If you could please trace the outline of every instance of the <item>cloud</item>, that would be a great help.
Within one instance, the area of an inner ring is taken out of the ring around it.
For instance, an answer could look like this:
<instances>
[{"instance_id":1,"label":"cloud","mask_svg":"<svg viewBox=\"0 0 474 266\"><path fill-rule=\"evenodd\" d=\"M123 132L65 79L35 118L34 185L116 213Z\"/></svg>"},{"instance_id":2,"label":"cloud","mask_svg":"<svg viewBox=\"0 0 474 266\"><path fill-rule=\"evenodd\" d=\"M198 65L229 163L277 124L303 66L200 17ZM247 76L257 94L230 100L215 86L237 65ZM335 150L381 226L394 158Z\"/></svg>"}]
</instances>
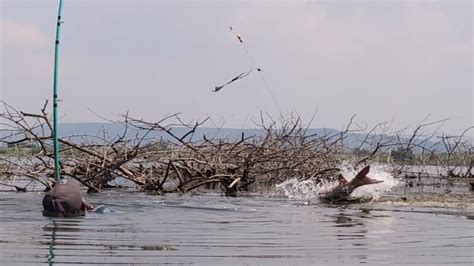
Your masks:
<instances>
[{"instance_id":1,"label":"cloud","mask_svg":"<svg viewBox=\"0 0 474 266\"><path fill-rule=\"evenodd\" d=\"M9 20L1 20L0 22L1 28L2 46L19 46L23 47L25 46L37 48L43 48L47 45L50 44L50 40L44 35L36 25L32 24L24 24Z\"/></svg>"},{"instance_id":2,"label":"cloud","mask_svg":"<svg viewBox=\"0 0 474 266\"><path fill-rule=\"evenodd\" d=\"M210 94L209 89L248 69L251 63L233 34L228 29L229 24L244 38L245 44L283 110L293 110L308 118L318 109L318 126L338 127L354 114L372 124L395 117L401 126L432 113L435 118L460 117L451 128L458 129L472 124L472 13L466 4L394 2L378 3L287 2L179 3L146 1L139 4L123 2L71 2L66 9L60 60L60 81L62 106L67 121L90 121L86 106L102 114L116 113L128 110L150 121L164 113L182 112L193 120L209 115L214 119L225 121L227 126L239 127L262 110L272 112L276 109L271 96L258 75L252 75L217 94ZM8 23L2 23L2 85L9 101L25 106L38 106L40 100L50 96L54 42L54 6L27 3L34 12L27 14L16 4L10 4Z\"/></svg>"},{"instance_id":3,"label":"cloud","mask_svg":"<svg viewBox=\"0 0 474 266\"><path fill-rule=\"evenodd\" d=\"M54 48L54 42L43 33L37 25L26 23L21 23L11 20L0 20L1 24L1 71L0 94L0 99L8 101L12 104L23 103L28 107L34 101L38 102L43 100L46 96L50 94L44 84L51 84L51 73L52 51Z\"/></svg>"},{"instance_id":4,"label":"cloud","mask_svg":"<svg viewBox=\"0 0 474 266\"><path fill-rule=\"evenodd\" d=\"M413 119L421 119L430 112L438 117L463 117L456 123L461 127L472 124L472 42L472 16L458 9L453 11L439 4L390 3L386 5L376 4L352 5L348 3L343 5L308 5L304 7L283 9L268 5L272 12L253 11L253 15L241 20L246 29L242 31L256 33L252 37L260 41L249 44L258 61L267 63L266 73L278 73L267 78L274 86L287 108L309 113L317 107L325 117L324 124L330 124L334 121L342 121L353 113L358 113L373 123L396 116L400 122L397 126ZM259 17L258 24L250 18Z\"/></svg>"}]
</instances>

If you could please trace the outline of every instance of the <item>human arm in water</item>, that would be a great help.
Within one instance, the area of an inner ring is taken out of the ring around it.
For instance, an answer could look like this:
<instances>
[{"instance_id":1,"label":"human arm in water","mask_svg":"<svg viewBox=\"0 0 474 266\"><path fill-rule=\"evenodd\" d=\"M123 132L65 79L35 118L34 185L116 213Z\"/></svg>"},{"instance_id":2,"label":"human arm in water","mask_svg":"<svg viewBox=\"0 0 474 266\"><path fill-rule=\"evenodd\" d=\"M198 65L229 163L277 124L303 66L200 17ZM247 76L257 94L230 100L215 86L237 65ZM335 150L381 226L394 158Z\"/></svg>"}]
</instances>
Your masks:
<instances>
[{"instance_id":1,"label":"human arm in water","mask_svg":"<svg viewBox=\"0 0 474 266\"><path fill-rule=\"evenodd\" d=\"M94 206L87 201L83 199L82 200L82 207L84 211L93 211L95 207L96 206Z\"/></svg>"}]
</instances>

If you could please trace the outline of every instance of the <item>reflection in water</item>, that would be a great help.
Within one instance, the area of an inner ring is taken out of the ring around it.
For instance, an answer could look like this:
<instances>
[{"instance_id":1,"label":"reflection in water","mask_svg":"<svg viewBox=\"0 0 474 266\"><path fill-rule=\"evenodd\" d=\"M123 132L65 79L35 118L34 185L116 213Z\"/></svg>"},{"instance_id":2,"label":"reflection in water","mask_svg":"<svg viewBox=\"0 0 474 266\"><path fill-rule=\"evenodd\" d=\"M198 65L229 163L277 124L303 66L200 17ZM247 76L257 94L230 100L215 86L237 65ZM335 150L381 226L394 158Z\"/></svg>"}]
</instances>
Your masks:
<instances>
[{"instance_id":1,"label":"reflection in water","mask_svg":"<svg viewBox=\"0 0 474 266\"><path fill-rule=\"evenodd\" d=\"M356 256L361 264L367 262L367 252L369 244L367 242L367 232L366 226L364 222L365 217L361 215L358 212L354 213L347 213L344 209L340 209L339 213L335 215L335 227L337 227L336 236L337 241L338 239L337 245L340 250L354 250L358 253L349 255L352 257ZM344 260L348 256L342 252L338 256L339 260Z\"/></svg>"},{"instance_id":2,"label":"reflection in water","mask_svg":"<svg viewBox=\"0 0 474 266\"><path fill-rule=\"evenodd\" d=\"M68 243L58 243L57 240L58 236L60 239L65 236L61 232L80 232L79 225L83 218L55 218L49 217L50 223L42 227L43 231L47 232L43 236L47 239L50 233L50 240L42 243L44 245L49 245L48 249L49 253L47 259L48 265L54 265L55 251L58 245L65 245ZM74 240L74 238L71 239Z\"/></svg>"},{"instance_id":3,"label":"reflection in water","mask_svg":"<svg viewBox=\"0 0 474 266\"><path fill-rule=\"evenodd\" d=\"M54 253L55 245L56 235L57 225L55 221L51 221L53 222L53 229L51 233L51 240L49 248L49 255L47 260L49 265L53 265L53 260L55 256Z\"/></svg>"},{"instance_id":4,"label":"reflection in water","mask_svg":"<svg viewBox=\"0 0 474 266\"><path fill-rule=\"evenodd\" d=\"M342 212L336 216L335 224L336 222L337 226L349 227L353 227L355 225L351 223L353 219L347 216Z\"/></svg>"},{"instance_id":5,"label":"reflection in water","mask_svg":"<svg viewBox=\"0 0 474 266\"><path fill-rule=\"evenodd\" d=\"M342 251L338 256L339 261L345 261L357 258L358 263L383 263L392 260L393 255L390 253L385 253L385 250L390 250L390 236L393 232L390 228L392 227L393 217L390 212L378 211L372 211L368 209L354 210L338 209L338 213L331 216L333 223L333 227L337 228L336 235L338 249Z\"/></svg>"},{"instance_id":6,"label":"reflection in water","mask_svg":"<svg viewBox=\"0 0 474 266\"><path fill-rule=\"evenodd\" d=\"M318 205L306 205L301 201L291 201L284 199L252 198L227 198L216 196L153 196L142 194L99 194L95 202L106 202L116 211L109 213L90 213L86 217L72 218L50 218L41 216L41 203L34 194L4 194L0 204L0 265L77 264L94 265L169 264L226 265L350 265L362 263L381 264L468 264L472 262L473 237L472 230L472 220L459 216L406 211L361 210L354 206L350 208L334 208Z\"/></svg>"}]
</instances>

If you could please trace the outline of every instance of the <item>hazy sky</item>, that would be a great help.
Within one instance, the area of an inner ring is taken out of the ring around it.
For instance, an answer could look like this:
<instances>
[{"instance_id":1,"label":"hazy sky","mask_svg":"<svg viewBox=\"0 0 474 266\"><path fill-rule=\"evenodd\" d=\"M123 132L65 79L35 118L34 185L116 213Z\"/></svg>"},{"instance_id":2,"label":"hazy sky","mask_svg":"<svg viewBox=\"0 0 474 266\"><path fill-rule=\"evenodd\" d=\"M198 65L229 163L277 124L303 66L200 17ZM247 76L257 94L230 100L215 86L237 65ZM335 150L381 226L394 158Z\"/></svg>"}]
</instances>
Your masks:
<instances>
[{"instance_id":1,"label":"hazy sky","mask_svg":"<svg viewBox=\"0 0 474 266\"><path fill-rule=\"evenodd\" d=\"M166 114L181 112L186 120L198 119L210 116L215 124L226 127L253 127L251 119L258 117L260 111L272 113L298 112L307 121L317 109L314 126L340 128L356 113L358 121L371 125L394 118L393 129L419 122L429 113L433 119L452 118L444 127L445 131L454 133L473 125L473 1L265 1L94 1L64 0L60 60L60 111L63 122L100 121L88 108L106 117L129 110L131 115L157 121ZM1 0L1 98L19 109L30 112L38 112L46 98L51 98L55 26L58 1L37 0L33 1ZM229 25L242 36L249 53L268 85L269 90L256 71L216 93L209 92L216 86L221 85L252 66L251 61L233 33L229 31Z\"/></svg>"}]
</instances>

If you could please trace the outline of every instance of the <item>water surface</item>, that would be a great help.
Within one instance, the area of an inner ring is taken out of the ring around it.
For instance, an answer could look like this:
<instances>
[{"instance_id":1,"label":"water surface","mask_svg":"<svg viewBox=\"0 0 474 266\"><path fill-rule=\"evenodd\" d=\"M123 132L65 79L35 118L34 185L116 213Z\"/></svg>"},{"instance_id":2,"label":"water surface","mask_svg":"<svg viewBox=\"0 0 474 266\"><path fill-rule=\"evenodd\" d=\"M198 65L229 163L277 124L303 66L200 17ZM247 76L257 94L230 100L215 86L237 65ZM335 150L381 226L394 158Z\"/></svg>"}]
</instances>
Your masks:
<instances>
[{"instance_id":1,"label":"water surface","mask_svg":"<svg viewBox=\"0 0 474 266\"><path fill-rule=\"evenodd\" d=\"M474 233L473 220L463 213L444 209L439 211L433 209L386 207L376 204L337 207L284 198L250 197L228 198L217 195L176 195L156 196L137 193L108 192L90 197L91 202L106 204L113 209L112 213L94 213L78 218L44 218L41 213L42 193L5 193L0 194L0 265L25 264L111 264L138 265L143 264L242 265L333 265L367 263L395 265L433 264L444 265L450 264L467 265L474 263Z\"/></svg>"}]
</instances>

